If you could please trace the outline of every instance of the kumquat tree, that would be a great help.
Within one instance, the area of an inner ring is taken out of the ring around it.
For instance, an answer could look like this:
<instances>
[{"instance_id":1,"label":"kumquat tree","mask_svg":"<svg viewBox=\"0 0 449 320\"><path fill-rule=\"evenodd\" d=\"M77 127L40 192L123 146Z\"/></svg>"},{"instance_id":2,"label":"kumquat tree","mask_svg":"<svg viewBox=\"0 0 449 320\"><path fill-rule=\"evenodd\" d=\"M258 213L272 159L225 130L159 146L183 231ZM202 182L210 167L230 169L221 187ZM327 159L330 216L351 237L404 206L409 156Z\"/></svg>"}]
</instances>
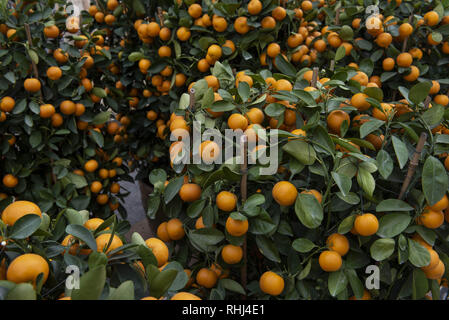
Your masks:
<instances>
[{"instance_id":1,"label":"kumquat tree","mask_svg":"<svg viewBox=\"0 0 449 320\"><path fill-rule=\"evenodd\" d=\"M76 1L48 0L38 1L0 1L0 300L446 300L449 274L449 110L449 0L241 0L96 0L83 7ZM128 185L140 184L146 219L136 224L133 211L126 208L133 194ZM148 223L151 233L134 231L137 224Z\"/></svg>"}]
</instances>

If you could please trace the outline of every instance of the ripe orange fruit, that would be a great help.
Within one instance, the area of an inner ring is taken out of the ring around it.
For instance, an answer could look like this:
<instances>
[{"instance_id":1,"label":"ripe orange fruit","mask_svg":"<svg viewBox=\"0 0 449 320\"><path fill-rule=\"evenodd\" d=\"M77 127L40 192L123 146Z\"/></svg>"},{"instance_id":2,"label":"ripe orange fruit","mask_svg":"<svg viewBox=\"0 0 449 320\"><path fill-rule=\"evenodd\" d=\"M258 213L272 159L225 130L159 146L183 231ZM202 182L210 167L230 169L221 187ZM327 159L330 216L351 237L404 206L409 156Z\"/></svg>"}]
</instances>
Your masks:
<instances>
[{"instance_id":1,"label":"ripe orange fruit","mask_svg":"<svg viewBox=\"0 0 449 320\"><path fill-rule=\"evenodd\" d=\"M426 227L430 229L435 229L440 227L444 222L444 215L442 211L436 211L429 209L431 208L426 207L423 212L419 217L419 221Z\"/></svg>"},{"instance_id":2,"label":"ripe orange fruit","mask_svg":"<svg viewBox=\"0 0 449 320\"><path fill-rule=\"evenodd\" d=\"M420 74L419 68L413 65L409 68L411 68L411 70L409 74L405 76L403 76L403 79L409 82L411 82L416 81Z\"/></svg>"},{"instance_id":3,"label":"ripe orange fruit","mask_svg":"<svg viewBox=\"0 0 449 320\"><path fill-rule=\"evenodd\" d=\"M394 111L392 105L387 103L381 103L380 105L382 109L382 111L377 108L373 108L372 114L374 118L385 121L388 119L389 119L390 114Z\"/></svg>"},{"instance_id":4,"label":"ripe orange fruit","mask_svg":"<svg viewBox=\"0 0 449 320\"><path fill-rule=\"evenodd\" d=\"M59 35L59 28L55 25L51 25L53 26L45 27L44 28L44 33L45 37L52 39L57 38Z\"/></svg>"},{"instance_id":5,"label":"ripe orange fruit","mask_svg":"<svg viewBox=\"0 0 449 320\"><path fill-rule=\"evenodd\" d=\"M437 266L429 270L425 271L424 271L427 278L430 279L435 279L435 280L439 279L443 276L445 271L445 267L444 263L440 260L439 259Z\"/></svg>"},{"instance_id":6,"label":"ripe orange fruit","mask_svg":"<svg viewBox=\"0 0 449 320\"><path fill-rule=\"evenodd\" d=\"M226 231L232 236L239 237L245 234L248 230L248 221L247 219L243 220L236 220L230 217L226 220Z\"/></svg>"},{"instance_id":7,"label":"ripe orange fruit","mask_svg":"<svg viewBox=\"0 0 449 320\"><path fill-rule=\"evenodd\" d=\"M171 48L167 46L161 46L158 50L158 55L161 57L170 57L171 55Z\"/></svg>"},{"instance_id":8,"label":"ripe orange fruit","mask_svg":"<svg viewBox=\"0 0 449 320\"><path fill-rule=\"evenodd\" d=\"M392 58L385 58L382 63L383 70L388 71L394 70L393 69L395 65L395 60Z\"/></svg>"},{"instance_id":9,"label":"ripe orange fruit","mask_svg":"<svg viewBox=\"0 0 449 320\"><path fill-rule=\"evenodd\" d=\"M200 300L202 299L193 294L186 292L178 292L170 299L173 300Z\"/></svg>"},{"instance_id":10,"label":"ripe orange fruit","mask_svg":"<svg viewBox=\"0 0 449 320\"><path fill-rule=\"evenodd\" d=\"M32 253L27 253L19 256L12 261L9 266L7 270L7 280L16 283L32 282L35 287L36 281L39 274L43 274L42 282L45 283L48 277L49 273L49 267L48 263L42 256Z\"/></svg>"},{"instance_id":11,"label":"ripe orange fruit","mask_svg":"<svg viewBox=\"0 0 449 320\"><path fill-rule=\"evenodd\" d=\"M33 202L21 200L22 201L16 201L7 206L3 211L1 218L4 223L10 226L13 226L17 220L24 216L28 214L34 214L40 216L42 215L40 208L35 204Z\"/></svg>"},{"instance_id":12,"label":"ripe orange fruit","mask_svg":"<svg viewBox=\"0 0 449 320\"><path fill-rule=\"evenodd\" d=\"M440 85L438 81L434 80L432 80L432 86L429 92L429 94L437 94L440 90Z\"/></svg>"},{"instance_id":13,"label":"ripe orange fruit","mask_svg":"<svg viewBox=\"0 0 449 320\"><path fill-rule=\"evenodd\" d=\"M0 104L0 110L4 112L11 112L13 109L15 105L15 101L12 97L6 96L2 98Z\"/></svg>"},{"instance_id":14,"label":"ripe orange fruit","mask_svg":"<svg viewBox=\"0 0 449 320\"><path fill-rule=\"evenodd\" d=\"M96 160L92 159L90 160L89 160L85 163L84 168L87 172L93 172L97 170L98 166L98 162Z\"/></svg>"},{"instance_id":15,"label":"ripe orange fruit","mask_svg":"<svg viewBox=\"0 0 449 320\"><path fill-rule=\"evenodd\" d=\"M41 88L41 84L39 80L35 78L29 78L24 81L24 87L26 91L34 93L39 91Z\"/></svg>"},{"instance_id":16,"label":"ripe orange fruit","mask_svg":"<svg viewBox=\"0 0 449 320\"><path fill-rule=\"evenodd\" d=\"M431 258L429 264L426 266L421 268L421 270L426 271L424 272L429 271L434 268L438 266L440 260L439 257L438 253L435 250L431 249L429 251L428 249Z\"/></svg>"},{"instance_id":17,"label":"ripe orange fruit","mask_svg":"<svg viewBox=\"0 0 449 320\"><path fill-rule=\"evenodd\" d=\"M67 100L61 102L60 107L59 105L61 113L66 115L70 115L75 113L76 109L75 103L71 101Z\"/></svg>"},{"instance_id":18,"label":"ripe orange fruit","mask_svg":"<svg viewBox=\"0 0 449 320\"><path fill-rule=\"evenodd\" d=\"M294 204L296 200L297 196L298 193L296 188L291 182L285 181L280 181L275 184L275 185L272 190L272 195L274 199L279 205L284 206L289 206Z\"/></svg>"},{"instance_id":19,"label":"ripe orange fruit","mask_svg":"<svg viewBox=\"0 0 449 320\"><path fill-rule=\"evenodd\" d=\"M188 12L191 17L195 19L199 18L202 14L202 9L201 5L194 3L188 7Z\"/></svg>"},{"instance_id":20,"label":"ripe orange fruit","mask_svg":"<svg viewBox=\"0 0 449 320\"><path fill-rule=\"evenodd\" d=\"M267 16L263 18L261 22L262 29L274 29L276 26L276 21L273 17L269 16Z\"/></svg>"},{"instance_id":21,"label":"ripe orange fruit","mask_svg":"<svg viewBox=\"0 0 449 320\"><path fill-rule=\"evenodd\" d=\"M440 211L444 210L449 207L449 200L447 196L448 195L444 195L440 200L431 206L429 208L434 211Z\"/></svg>"},{"instance_id":22,"label":"ripe orange fruit","mask_svg":"<svg viewBox=\"0 0 449 320\"><path fill-rule=\"evenodd\" d=\"M103 186L101 182L97 181L93 181L90 187L90 190L94 193L98 193L102 190Z\"/></svg>"},{"instance_id":23,"label":"ripe orange fruit","mask_svg":"<svg viewBox=\"0 0 449 320\"><path fill-rule=\"evenodd\" d=\"M150 22L150 23L146 25L146 34L150 37L154 37L158 36L160 31L160 27L158 23L154 22Z\"/></svg>"},{"instance_id":24,"label":"ripe orange fruit","mask_svg":"<svg viewBox=\"0 0 449 320\"><path fill-rule=\"evenodd\" d=\"M55 113L55 109L53 105L49 104L45 104L40 106L40 117L43 118L51 118Z\"/></svg>"},{"instance_id":25,"label":"ripe orange fruit","mask_svg":"<svg viewBox=\"0 0 449 320\"><path fill-rule=\"evenodd\" d=\"M340 128L344 121L347 121L348 125L350 124L350 118L348 114L342 110L333 110L328 116L327 120L327 124L329 129L332 133L340 134Z\"/></svg>"},{"instance_id":26,"label":"ripe orange fruit","mask_svg":"<svg viewBox=\"0 0 449 320\"><path fill-rule=\"evenodd\" d=\"M247 127L248 125L248 121L246 117L241 114L235 113L229 117L227 122L230 129L231 129L235 130L240 129L244 131Z\"/></svg>"},{"instance_id":27,"label":"ripe orange fruit","mask_svg":"<svg viewBox=\"0 0 449 320\"><path fill-rule=\"evenodd\" d=\"M168 248L162 240L155 238L150 238L145 241L145 242L147 246L151 249L156 258L158 262L158 267L160 267L166 263L167 263L169 255L169 251Z\"/></svg>"},{"instance_id":28,"label":"ripe orange fruit","mask_svg":"<svg viewBox=\"0 0 449 320\"><path fill-rule=\"evenodd\" d=\"M180 198L185 202L193 202L197 200L201 197L201 188L198 184L192 183L186 183L180 188L179 193Z\"/></svg>"},{"instance_id":29,"label":"ripe orange fruit","mask_svg":"<svg viewBox=\"0 0 449 320\"><path fill-rule=\"evenodd\" d=\"M103 252L104 248L105 249L109 242L111 238L112 234L108 233L105 233L100 235L96 238L97 250L99 252ZM123 242L122 241L118 236L114 234L110 245L106 251L105 252L105 253L109 253L111 251L123 246Z\"/></svg>"},{"instance_id":30,"label":"ripe orange fruit","mask_svg":"<svg viewBox=\"0 0 449 320\"><path fill-rule=\"evenodd\" d=\"M197 67L200 72L207 72L209 70L210 66L210 65L207 61L206 59L200 59L198 62Z\"/></svg>"},{"instance_id":31,"label":"ripe orange fruit","mask_svg":"<svg viewBox=\"0 0 449 320\"><path fill-rule=\"evenodd\" d=\"M47 74L48 78L55 81L56 80L60 79L62 75L62 70L58 67L54 66L47 68Z\"/></svg>"},{"instance_id":32,"label":"ripe orange fruit","mask_svg":"<svg viewBox=\"0 0 449 320\"><path fill-rule=\"evenodd\" d=\"M201 286L209 289L215 286L217 282L218 278L215 272L211 270L208 268L201 268L198 272L196 276L196 282Z\"/></svg>"},{"instance_id":33,"label":"ripe orange fruit","mask_svg":"<svg viewBox=\"0 0 449 320\"><path fill-rule=\"evenodd\" d=\"M226 19L223 17L214 15L212 21L212 25L215 31L220 32L224 32L227 28L228 25Z\"/></svg>"},{"instance_id":34,"label":"ripe orange fruit","mask_svg":"<svg viewBox=\"0 0 449 320\"><path fill-rule=\"evenodd\" d=\"M58 63L63 63L67 62L69 58L68 53L63 52L61 48L59 48L55 50L54 49L53 56Z\"/></svg>"},{"instance_id":35,"label":"ripe orange fruit","mask_svg":"<svg viewBox=\"0 0 449 320\"><path fill-rule=\"evenodd\" d=\"M273 296L277 296L281 294L284 289L284 279L280 276L274 272L270 271L265 271L261 276L259 282L259 284L261 291L265 293Z\"/></svg>"},{"instance_id":36,"label":"ripe orange fruit","mask_svg":"<svg viewBox=\"0 0 449 320\"><path fill-rule=\"evenodd\" d=\"M190 30L188 28L184 27L180 27L177 31L176 34L179 40L182 41L186 41L190 38L191 34Z\"/></svg>"},{"instance_id":37,"label":"ripe orange fruit","mask_svg":"<svg viewBox=\"0 0 449 320\"><path fill-rule=\"evenodd\" d=\"M363 236L368 236L372 235L376 233L379 227L379 223L378 220L376 216L370 213L364 213L366 214L358 215L356 218L354 222L354 228L357 233Z\"/></svg>"},{"instance_id":38,"label":"ripe orange fruit","mask_svg":"<svg viewBox=\"0 0 449 320\"><path fill-rule=\"evenodd\" d=\"M171 240L168 234L167 229L167 222L164 222L160 224L157 229L157 237L163 241L166 242L172 241Z\"/></svg>"},{"instance_id":39,"label":"ripe orange fruit","mask_svg":"<svg viewBox=\"0 0 449 320\"><path fill-rule=\"evenodd\" d=\"M378 35L375 41L379 47L386 48L390 45L393 39L390 33L384 32Z\"/></svg>"},{"instance_id":40,"label":"ripe orange fruit","mask_svg":"<svg viewBox=\"0 0 449 320\"><path fill-rule=\"evenodd\" d=\"M247 22L247 17L241 16L236 19L234 23L234 28L237 33L241 34L245 34L249 32L250 28L250 27Z\"/></svg>"},{"instance_id":41,"label":"ripe orange fruit","mask_svg":"<svg viewBox=\"0 0 449 320\"><path fill-rule=\"evenodd\" d=\"M263 7L262 3L258 0L251 0L248 4L248 12L252 15L256 15L260 13Z\"/></svg>"},{"instance_id":42,"label":"ripe orange fruit","mask_svg":"<svg viewBox=\"0 0 449 320\"><path fill-rule=\"evenodd\" d=\"M443 106L447 106L449 103L449 97L447 95L439 94L441 95L437 95L434 97L434 101L438 104L442 105Z\"/></svg>"},{"instance_id":43,"label":"ripe orange fruit","mask_svg":"<svg viewBox=\"0 0 449 320\"><path fill-rule=\"evenodd\" d=\"M84 228L85 226L88 230L95 231L104 221L104 220L99 218L91 218L84 223ZM107 229L109 229L108 227Z\"/></svg>"},{"instance_id":44,"label":"ripe orange fruit","mask_svg":"<svg viewBox=\"0 0 449 320\"><path fill-rule=\"evenodd\" d=\"M360 111L364 111L368 110L371 106L370 103L365 99L369 96L363 93L357 93L353 95L351 99L351 104L355 107Z\"/></svg>"},{"instance_id":45,"label":"ripe orange fruit","mask_svg":"<svg viewBox=\"0 0 449 320\"><path fill-rule=\"evenodd\" d=\"M369 80L368 76L363 72L361 71L357 71L357 74L350 79L359 82L361 86L366 86L368 84Z\"/></svg>"},{"instance_id":46,"label":"ripe orange fruit","mask_svg":"<svg viewBox=\"0 0 449 320\"><path fill-rule=\"evenodd\" d=\"M223 247L221 254L222 257L224 262L228 264L235 264L240 262L243 256L243 251L241 247L230 244L228 244Z\"/></svg>"},{"instance_id":47,"label":"ripe orange fruit","mask_svg":"<svg viewBox=\"0 0 449 320\"><path fill-rule=\"evenodd\" d=\"M413 28L411 24L407 23L404 23L400 25L399 29L399 33L402 38L403 38L407 37L411 35L413 31Z\"/></svg>"},{"instance_id":48,"label":"ripe orange fruit","mask_svg":"<svg viewBox=\"0 0 449 320\"><path fill-rule=\"evenodd\" d=\"M424 23L429 26L434 26L438 24L439 20L439 16L437 12L435 11L430 11L426 13L425 12L423 19L424 17Z\"/></svg>"},{"instance_id":49,"label":"ripe orange fruit","mask_svg":"<svg viewBox=\"0 0 449 320\"><path fill-rule=\"evenodd\" d=\"M166 227L167 233L171 240L178 240L182 239L185 235L185 233L182 221L176 218L175 218L168 220Z\"/></svg>"},{"instance_id":50,"label":"ripe orange fruit","mask_svg":"<svg viewBox=\"0 0 449 320\"><path fill-rule=\"evenodd\" d=\"M234 194L230 192L226 191L221 191L216 197L216 203L218 208L223 211L229 212L234 210L236 206L237 202L237 196Z\"/></svg>"},{"instance_id":51,"label":"ripe orange fruit","mask_svg":"<svg viewBox=\"0 0 449 320\"><path fill-rule=\"evenodd\" d=\"M396 59L396 62L399 67L410 67L413 61L413 58L411 54L407 52L402 52L404 53L399 54Z\"/></svg>"},{"instance_id":52,"label":"ripe orange fruit","mask_svg":"<svg viewBox=\"0 0 449 320\"><path fill-rule=\"evenodd\" d=\"M347 238L343 235L337 233L333 233L327 238L326 243L329 249L336 252L342 256L346 255L349 250L349 242Z\"/></svg>"},{"instance_id":53,"label":"ripe orange fruit","mask_svg":"<svg viewBox=\"0 0 449 320\"><path fill-rule=\"evenodd\" d=\"M275 58L279 53L280 55L281 49L279 45L279 44L272 42L274 43L270 43L267 48L267 55L272 58Z\"/></svg>"},{"instance_id":54,"label":"ripe orange fruit","mask_svg":"<svg viewBox=\"0 0 449 320\"><path fill-rule=\"evenodd\" d=\"M322 270L326 271L327 272L331 272L338 271L341 267L342 264L342 260L341 256L338 252L327 250L329 251L324 251L320 254L319 259L319 264Z\"/></svg>"}]
</instances>

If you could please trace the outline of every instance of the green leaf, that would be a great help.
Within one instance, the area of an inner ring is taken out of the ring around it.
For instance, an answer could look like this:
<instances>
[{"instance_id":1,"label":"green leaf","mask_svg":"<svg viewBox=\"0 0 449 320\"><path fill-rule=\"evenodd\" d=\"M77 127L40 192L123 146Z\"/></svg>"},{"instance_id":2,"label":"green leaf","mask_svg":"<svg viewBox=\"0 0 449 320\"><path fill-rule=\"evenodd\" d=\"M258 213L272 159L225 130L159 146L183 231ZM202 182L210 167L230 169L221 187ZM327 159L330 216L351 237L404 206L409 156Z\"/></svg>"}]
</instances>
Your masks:
<instances>
[{"instance_id":1,"label":"green leaf","mask_svg":"<svg viewBox=\"0 0 449 320\"><path fill-rule=\"evenodd\" d=\"M174 269L165 269L159 273L152 279L150 289L150 295L156 298L159 298L165 294L172 284L176 277L178 273L178 271Z\"/></svg>"},{"instance_id":2,"label":"green leaf","mask_svg":"<svg viewBox=\"0 0 449 320\"><path fill-rule=\"evenodd\" d=\"M373 196L374 191L376 186L375 181L371 173L367 170L361 167L360 166L358 172L357 177L357 181L359 185L364 191L366 193L370 196Z\"/></svg>"},{"instance_id":3,"label":"green leaf","mask_svg":"<svg viewBox=\"0 0 449 320\"><path fill-rule=\"evenodd\" d=\"M401 169L404 167L408 160L409 154L408 150L404 142L395 136L392 136L392 141L395 152L400 168Z\"/></svg>"},{"instance_id":4,"label":"green leaf","mask_svg":"<svg viewBox=\"0 0 449 320\"><path fill-rule=\"evenodd\" d=\"M423 267L429 265L430 261L430 254L428 250L423 246L417 242L409 238L408 240L409 252L409 260L414 266L419 267Z\"/></svg>"},{"instance_id":5,"label":"green leaf","mask_svg":"<svg viewBox=\"0 0 449 320\"><path fill-rule=\"evenodd\" d=\"M378 101L378 102L382 102L383 100L383 93L382 89L375 87L368 87L363 90L363 93L367 94L370 97Z\"/></svg>"},{"instance_id":6,"label":"green leaf","mask_svg":"<svg viewBox=\"0 0 449 320\"><path fill-rule=\"evenodd\" d=\"M357 215L351 215L343 219L339 225L338 229L338 233L343 234L345 234L350 231L353 227L356 216Z\"/></svg>"},{"instance_id":7,"label":"green leaf","mask_svg":"<svg viewBox=\"0 0 449 320\"><path fill-rule=\"evenodd\" d=\"M428 281L425 274L422 270L418 269L414 269L413 272L413 286L412 297L414 300L423 298L429 290Z\"/></svg>"},{"instance_id":8,"label":"green leaf","mask_svg":"<svg viewBox=\"0 0 449 320\"><path fill-rule=\"evenodd\" d=\"M17 220L14 224L11 229L10 237L14 239L24 239L30 236L37 230L38 230L41 224L41 217L35 214L26 214L26 215Z\"/></svg>"},{"instance_id":9,"label":"green leaf","mask_svg":"<svg viewBox=\"0 0 449 320\"><path fill-rule=\"evenodd\" d=\"M90 136L93 141L101 148L104 146L104 138L102 134L101 133L97 131L92 129L93 130L89 130Z\"/></svg>"},{"instance_id":10,"label":"green leaf","mask_svg":"<svg viewBox=\"0 0 449 320\"><path fill-rule=\"evenodd\" d=\"M346 275L344 271L341 269L337 271L329 273L328 282L328 287L330 294L334 297L338 295L340 293L346 288L348 284L348 280Z\"/></svg>"},{"instance_id":11,"label":"green leaf","mask_svg":"<svg viewBox=\"0 0 449 320\"><path fill-rule=\"evenodd\" d=\"M238 93L244 104L245 103L248 101L250 94L250 88L247 82L240 82L238 85Z\"/></svg>"},{"instance_id":12,"label":"green leaf","mask_svg":"<svg viewBox=\"0 0 449 320\"><path fill-rule=\"evenodd\" d=\"M301 253L305 253L310 251L311 250L316 246L313 242L308 239L304 238L299 238L295 240L294 240L292 244L292 248L297 251Z\"/></svg>"},{"instance_id":13,"label":"green leaf","mask_svg":"<svg viewBox=\"0 0 449 320\"><path fill-rule=\"evenodd\" d=\"M205 251L209 251L209 247L217 245L221 241L225 238L222 232L214 228L201 228L203 229L193 230L188 234L189 239L195 244Z\"/></svg>"},{"instance_id":14,"label":"green leaf","mask_svg":"<svg viewBox=\"0 0 449 320\"><path fill-rule=\"evenodd\" d=\"M133 53L129 54L128 59L129 61L134 62L138 61L139 60L144 58L144 57L143 53L139 52L131 52Z\"/></svg>"},{"instance_id":15,"label":"green leaf","mask_svg":"<svg viewBox=\"0 0 449 320\"><path fill-rule=\"evenodd\" d=\"M389 153L382 149L378 153L376 159L378 165L377 166L380 174L381 174L384 179L388 179L388 178L391 174L393 170L394 164Z\"/></svg>"},{"instance_id":16,"label":"green leaf","mask_svg":"<svg viewBox=\"0 0 449 320\"><path fill-rule=\"evenodd\" d=\"M107 95L106 91L102 88L95 87L92 89L92 93L96 96L100 98L106 98L107 96Z\"/></svg>"},{"instance_id":17,"label":"green leaf","mask_svg":"<svg viewBox=\"0 0 449 320\"><path fill-rule=\"evenodd\" d=\"M92 120L91 123L94 125L103 124L107 122L111 117L111 113L108 111L104 111L106 112L101 112L96 115Z\"/></svg>"},{"instance_id":18,"label":"green leaf","mask_svg":"<svg viewBox=\"0 0 449 320\"><path fill-rule=\"evenodd\" d=\"M33 287L30 283L20 283L16 285L8 292L8 294L6 300L36 300L36 292Z\"/></svg>"},{"instance_id":19,"label":"green leaf","mask_svg":"<svg viewBox=\"0 0 449 320\"><path fill-rule=\"evenodd\" d=\"M314 149L311 145L304 141L297 140L290 141L282 147L283 150L292 156L296 159L301 163L305 165L311 165L315 162L316 158L316 153Z\"/></svg>"},{"instance_id":20,"label":"green leaf","mask_svg":"<svg viewBox=\"0 0 449 320\"><path fill-rule=\"evenodd\" d=\"M360 127L360 138L364 138L365 137L369 134L380 128L381 126L385 124L385 122L381 120L375 119L370 119L370 121L363 123Z\"/></svg>"},{"instance_id":21,"label":"green leaf","mask_svg":"<svg viewBox=\"0 0 449 320\"><path fill-rule=\"evenodd\" d=\"M394 211L411 211L415 209L412 207L407 203L401 200L395 199L386 199L382 201L377 205L376 210L377 212Z\"/></svg>"},{"instance_id":22,"label":"green leaf","mask_svg":"<svg viewBox=\"0 0 449 320\"><path fill-rule=\"evenodd\" d=\"M385 238L383 239L379 239L377 240L371 245L370 250L371 256L374 260L379 261L385 260L393 254L395 247L395 240L390 238Z\"/></svg>"},{"instance_id":23,"label":"green leaf","mask_svg":"<svg viewBox=\"0 0 449 320\"><path fill-rule=\"evenodd\" d=\"M81 175L76 174L69 172L66 177L68 178L70 182L74 184L77 189L83 188L88 185L88 184L84 176L79 176Z\"/></svg>"},{"instance_id":24,"label":"green leaf","mask_svg":"<svg viewBox=\"0 0 449 320\"><path fill-rule=\"evenodd\" d=\"M128 280L120 284L120 286L113 291L108 300L134 300L134 284L132 280Z\"/></svg>"},{"instance_id":25,"label":"green leaf","mask_svg":"<svg viewBox=\"0 0 449 320\"><path fill-rule=\"evenodd\" d=\"M335 60L336 63L338 61L345 57L346 51L345 47L342 45L340 46L339 46L336 52L334 60Z\"/></svg>"},{"instance_id":26,"label":"green leaf","mask_svg":"<svg viewBox=\"0 0 449 320\"><path fill-rule=\"evenodd\" d=\"M72 300L98 300L102 294L106 279L106 268L103 264L90 270L81 276L79 289L73 289L71 295Z\"/></svg>"},{"instance_id":27,"label":"green leaf","mask_svg":"<svg viewBox=\"0 0 449 320\"><path fill-rule=\"evenodd\" d=\"M164 193L164 200L167 205L178 193L184 182L184 178L182 177L177 177L179 178L172 179L166 187Z\"/></svg>"},{"instance_id":28,"label":"green leaf","mask_svg":"<svg viewBox=\"0 0 449 320\"><path fill-rule=\"evenodd\" d=\"M149 180L151 184L155 185L159 182L165 183L167 176L166 172L162 169L158 168L160 169L155 169L150 172L149 176Z\"/></svg>"},{"instance_id":29,"label":"green leaf","mask_svg":"<svg viewBox=\"0 0 449 320\"><path fill-rule=\"evenodd\" d=\"M218 100L220 101L215 101L210 107L212 111L217 112L225 112L234 110L236 107L234 104L228 101L222 100Z\"/></svg>"},{"instance_id":30,"label":"green leaf","mask_svg":"<svg viewBox=\"0 0 449 320\"><path fill-rule=\"evenodd\" d=\"M275 64L277 69L282 73L286 75L291 77L295 77L296 75L296 68L286 60L283 56L283 55L280 54L275 57Z\"/></svg>"},{"instance_id":31,"label":"green leaf","mask_svg":"<svg viewBox=\"0 0 449 320\"><path fill-rule=\"evenodd\" d=\"M446 192L449 186L448 178L445 167L443 165L440 160L430 155L426 160L424 164L422 175L422 188L426 199L429 205L432 206L442 198Z\"/></svg>"},{"instance_id":32,"label":"green leaf","mask_svg":"<svg viewBox=\"0 0 449 320\"><path fill-rule=\"evenodd\" d=\"M428 95L431 87L432 83L428 81L424 82L421 82L415 85L410 89L409 94L409 99L412 103L418 104L424 101Z\"/></svg>"},{"instance_id":33,"label":"green leaf","mask_svg":"<svg viewBox=\"0 0 449 320\"><path fill-rule=\"evenodd\" d=\"M219 284L220 284L227 290L238 293L243 295L245 294L245 290L243 288L239 283L234 280L224 278L226 279L220 279Z\"/></svg>"},{"instance_id":34,"label":"green leaf","mask_svg":"<svg viewBox=\"0 0 449 320\"><path fill-rule=\"evenodd\" d=\"M349 283L355 296L357 299L361 299L363 297L364 291L364 286L362 282L357 275L356 271L353 269L347 269L346 268L345 273L349 281Z\"/></svg>"},{"instance_id":35,"label":"green leaf","mask_svg":"<svg viewBox=\"0 0 449 320\"><path fill-rule=\"evenodd\" d=\"M97 246L96 241L91 232L85 227L81 225L77 224L71 224L66 227L66 231L67 233L72 235L87 244L88 247L94 251L97 251Z\"/></svg>"},{"instance_id":36,"label":"green leaf","mask_svg":"<svg viewBox=\"0 0 449 320\"><path fill-rule=\"evenodd\" d=\"M295 210L296 214L303 225L310 229L314 229L320 226L323 219L323 211L322 207L318 201L313 195L309 194L299 194L296 200L295 205Z\"/></svg>"},{"instance_id":37,"label":"green leaf","mask_svg":"<svg viewBox=\"0 0 449 320\"><path fill-rule=\"evenodd\" d=\"M199 199L190 204L187 209L186 213L188 217L192 218L196 218L200 215L204 208L206 204L206 199Z\"/></svg>"},{"instance_id":38,"label":"green leaf","mask_svg":"<svg viewBox=\"0 0 449 320\"><path fill-rule=\"evenodd\" d=\"M271 239L267 237L262 235L258 235L257 237L256 235L256 242L260 252L268 259L272 261L280 263L281 261L280 257L279 252L275 244Z\"/></svg>"},{"instance_id":39,"label":"green leaf","mask_svg":"<svg viewBox=\"0 0 449 320\"><path fill-rule=\"evenodd\" d=\"M435 104L434 106L423 113L422 116L423 120L430 126L432 127L437 125L443 120L444 112L445 114L445 109L442 105Z\"/></svg>"},{"instance_id":40,"label":"green leaf","mask_svg":"<svg viewBox=\"0 0 449 320\"><path fill-rule=\"evenodd\" d=\"M343 196L347 196L349 193L352 185L352 181L351 178L343 174L338 173L334 171L332 171L331 174L334 180L338 186Z\"/></svg>"},{"instance_id":41,"label":"green leaf","mask_svg":"<svg viewBox=\"0 0 449 320\"><path fill-rule=\"evenodd\" d=\"M380 218L379 224L379 228L377 232L377 235L384 238L393 238L401 233L407 228L413 218L407 214L401 213L388 213Z\"/></svg>"}]
</instances>

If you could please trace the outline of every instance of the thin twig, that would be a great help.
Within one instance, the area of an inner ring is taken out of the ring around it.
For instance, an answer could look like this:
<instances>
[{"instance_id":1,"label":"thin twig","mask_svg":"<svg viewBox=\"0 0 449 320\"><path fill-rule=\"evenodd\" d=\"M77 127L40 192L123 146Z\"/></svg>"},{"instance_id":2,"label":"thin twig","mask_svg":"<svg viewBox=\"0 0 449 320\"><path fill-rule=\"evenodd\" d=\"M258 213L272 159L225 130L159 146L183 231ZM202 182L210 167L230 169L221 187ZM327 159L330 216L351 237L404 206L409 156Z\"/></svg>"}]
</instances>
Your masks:
<instances>
[{"instance_id":1,"label":"thin twig","mask_svg":"<svg viewBox=\"0 0 449 320\"><path fill-rule=\"evenodd\" d=\"M311 82L311 86L315 88L316 88L317 81L318 77L318 69L319 71L318 67L314 67L313 69L313 73Z\"/></svg>"},{"instance_id":2,"label":"thin twig","mask_svg":"<svg viewBox=\"0 0 449 320\"><path fill-rule=\"evenodd\" d=\"M420 136L419 140L412 158L409 165L407 174L402 186L398 199L402 199L404 196L409 186L417 167L419 163L419 159L426 140L427 138L427 134L426 132L422 132Z\"/></svg>"}]
</instances>

